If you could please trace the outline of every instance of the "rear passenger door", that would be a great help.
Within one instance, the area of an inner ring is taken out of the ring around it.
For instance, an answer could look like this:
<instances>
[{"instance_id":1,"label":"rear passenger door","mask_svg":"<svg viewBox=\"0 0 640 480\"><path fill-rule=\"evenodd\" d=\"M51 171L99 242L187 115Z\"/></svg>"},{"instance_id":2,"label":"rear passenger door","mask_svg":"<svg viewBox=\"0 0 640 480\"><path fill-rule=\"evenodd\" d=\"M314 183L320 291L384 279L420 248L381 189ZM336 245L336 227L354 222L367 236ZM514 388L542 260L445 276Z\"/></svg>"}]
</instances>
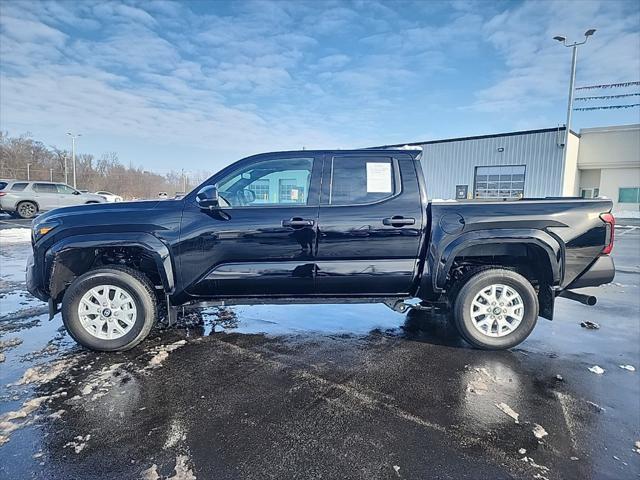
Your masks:
<instances>
[{"instance_id":1,"label":"rear passenger door","mask_svg":"<svg viewBox=\"0 0 640 480\"><path fill-rule=\"evenodd\" d=\"M321 202L318 221L319 239L317 254L316 293L336 295L396 295L410 292L414 277L421 239L423 217L422 206L414 160L408 155L395 158L390 155L375 152L370 155L356 154L327 155L324 160Z\"/></svg>"},{"instance_id":2,"label":"rear passenger door","mask_svg":"<svg viewBox=\"0 0 640 480\"><path fill-rule=\"evenodd\" d=\"M59 195L55 184L49 183L37 183L37 182L32 185L32 189L34 193L34 199L37 203L40 211L51 210L58 207L59 203L58 199Z\"/></svg>"}]
</instances>

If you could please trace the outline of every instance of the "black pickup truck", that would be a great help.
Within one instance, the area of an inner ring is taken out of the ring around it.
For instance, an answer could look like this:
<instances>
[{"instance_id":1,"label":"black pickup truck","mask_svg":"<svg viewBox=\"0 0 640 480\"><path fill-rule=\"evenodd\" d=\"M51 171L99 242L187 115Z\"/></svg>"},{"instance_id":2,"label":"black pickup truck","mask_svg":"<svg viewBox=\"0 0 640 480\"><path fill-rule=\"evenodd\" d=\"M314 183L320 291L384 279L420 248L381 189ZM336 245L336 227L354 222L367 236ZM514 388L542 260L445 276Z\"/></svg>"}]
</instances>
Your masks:
<instances>
[{"instance_id":1,"label":"black pickup truck","mask_svg":"<svg viewBox=\"0 0 640 480\"><path fill-rule=\"evenodd\" d=\"M480 348L503 349L519 344L531 333L539 315L552 320L555 297L562 295L592 305L596 299L570 290L611 282L615 272L610 255L615 231L611 200L527 199L512 201L428 202L418 150L359 150L351 151L296 151L253 155L227 167L179 200L130 202L69 207L54 210L37 217L32 226L33 255L26 269L29 292L48 303L51 317L61 308L64 325L76 341L88 348L107 351L130 349L145 338L158 318L175 319L177 307L186 304L215 304L381 302L403 313L409 304L450 306L452 320L468 343Z\"/></svg>"}]
</instances>

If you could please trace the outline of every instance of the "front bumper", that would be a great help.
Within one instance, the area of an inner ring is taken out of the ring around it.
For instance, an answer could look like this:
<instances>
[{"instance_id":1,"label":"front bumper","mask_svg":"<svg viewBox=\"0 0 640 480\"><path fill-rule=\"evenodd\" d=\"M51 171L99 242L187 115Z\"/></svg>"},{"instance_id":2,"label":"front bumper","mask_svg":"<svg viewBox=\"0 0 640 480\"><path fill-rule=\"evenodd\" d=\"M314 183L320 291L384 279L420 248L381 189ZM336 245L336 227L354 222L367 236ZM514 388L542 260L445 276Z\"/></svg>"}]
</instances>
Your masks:
<instances>
[{"instance_id":1,"label":"front bumper","mask_svg":"<svg viewBox=\"0 0 640 480\"><path fill-rule=\"evenodd\" d=\"M615 266L612 257L609 255L601 255L578 277L569 285L566 288L566 290L586 287L597 286L609 283L612 281L615 275Z\"/></svg>"},{"instance_id":2,"label":"front bumper","mask_svg":"<svg viewBox=\"0 0 640 480\"><path fill-rule=\"evenodd\" d=\"M27 290L35 297L43 301L48 301L50 296L45 292L42 283L43 278L35 263L33 252L29 256L26 267L26 282Z\"/></svg>"}]
</instances>

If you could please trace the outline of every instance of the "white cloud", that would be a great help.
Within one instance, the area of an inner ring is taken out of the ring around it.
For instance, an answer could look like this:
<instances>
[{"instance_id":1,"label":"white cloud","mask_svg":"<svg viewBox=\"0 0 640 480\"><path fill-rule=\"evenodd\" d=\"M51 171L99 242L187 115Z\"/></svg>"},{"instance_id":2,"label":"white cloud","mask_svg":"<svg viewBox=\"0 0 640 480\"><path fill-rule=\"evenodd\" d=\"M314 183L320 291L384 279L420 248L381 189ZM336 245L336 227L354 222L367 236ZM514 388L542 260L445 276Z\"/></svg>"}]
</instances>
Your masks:
<instances>
[{"instance_id":1,"label":"white cloud","mask_svg":"<svg viewBox=\"0 0 640 480\"><path fill-rule=\"evenodd\" d=\"M569 70L571 51L551 39L557 35L565 35L569 41L581 41L585 30L594 26L598 31L585 45L579 48L577 78L577 84L617 82L637 79L640 71L640 34L637 29L640 22L640 11L630 3L609 1L582 1L578 3L570 2L528 2L498 14L485 23L483 31L491 44L505 60L506 67L492 85L477 92L472 109L485 112L520 112L551 105L565 99L567 94Z\"/></svg>"},{"instance_id":2,"label":"white cloud","mask_svg":"<svg viewBox=\"0 0 640 480\"><path fill-rule=\"evenodd\" d=\"M486 53L487 44L495 55L491 66L467 80L484 85L471 100L470 112L521 112L531 108L544 109L566 95L568 51L548 39L558 33L574 34L578 24L601 28L581 55L579 81L615 81L637 76L639 54L629 44L638 44L638 13L626 14L618 3L609 8L592 2L579 9L556 3L507 4L508 9L499 13L496 5L469 1L456 2L454 6L433 2L393 3L369 1L339 2L235 2L226 13L205 13L191 4L159 0L121 3L87 0L80 2L5 2L0 19L0 124L14 133L28 131L53 132L82 128L87 137L134 137L149 145L188 145L233 156L264 150L306 147L342 147L392 143L399 136L411 136L405 126L415 124L415 133L441 130L441 123L428 109L449 110L468 101L456 98L461 88L470 95L466 86L467 63ZM410 109L415 118L406 113L404 123L388 124ZM544 113L536 112L520 120L548 118ZM456 91L447 82L453 78L460 81Z\"/></svg>"}]
</instances>

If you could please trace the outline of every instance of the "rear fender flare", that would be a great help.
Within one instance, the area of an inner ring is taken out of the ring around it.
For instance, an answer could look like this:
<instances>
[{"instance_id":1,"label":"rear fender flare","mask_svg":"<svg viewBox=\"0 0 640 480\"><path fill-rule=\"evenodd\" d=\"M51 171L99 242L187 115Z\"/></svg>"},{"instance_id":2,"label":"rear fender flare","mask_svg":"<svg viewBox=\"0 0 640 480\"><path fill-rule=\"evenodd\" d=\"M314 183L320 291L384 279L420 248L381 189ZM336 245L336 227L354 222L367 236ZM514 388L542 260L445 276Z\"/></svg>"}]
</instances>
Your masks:
<instances>
[{"instance_id":1,"label":"rear fender flare","mask_svg":"<svg viewBox=\"0 0 640 480\"><path fill-rule=\"evenodd\" d=\"M74 250L81 250L109 247L137 247L143 249L153 258L159 273L164 288L167 294L173 293L175 286L175 277L169 247L156 237L147 233L131 232L129 233L109 233L74 235L63 239L53 244L47 251L45 255L45 271L49 277L60 254ZM45 284L49 284L51 278L45 278ZM60 292L50 292L52 297Z\"/></svg>"},{"instance_id":2,"label":"rear fender flare","mask_svg":"<svg viewBox=\"0 0 640 480\"><path fill-rule=\"evenodd\" d=\"M490 243L505 243L534 245L543 249L547 255L551 269L553 284L559 284L562 277L562 261L564 254L562 246L554 237L545 231L533 229L496 229L494 230L481 230L471 231L459 236L445 246L437 260L432 263L434 272L432 278L434 291L442 291L446 284L447 276L456 256L466 248L476 245Z\"/></svg>"}]
</instances>

